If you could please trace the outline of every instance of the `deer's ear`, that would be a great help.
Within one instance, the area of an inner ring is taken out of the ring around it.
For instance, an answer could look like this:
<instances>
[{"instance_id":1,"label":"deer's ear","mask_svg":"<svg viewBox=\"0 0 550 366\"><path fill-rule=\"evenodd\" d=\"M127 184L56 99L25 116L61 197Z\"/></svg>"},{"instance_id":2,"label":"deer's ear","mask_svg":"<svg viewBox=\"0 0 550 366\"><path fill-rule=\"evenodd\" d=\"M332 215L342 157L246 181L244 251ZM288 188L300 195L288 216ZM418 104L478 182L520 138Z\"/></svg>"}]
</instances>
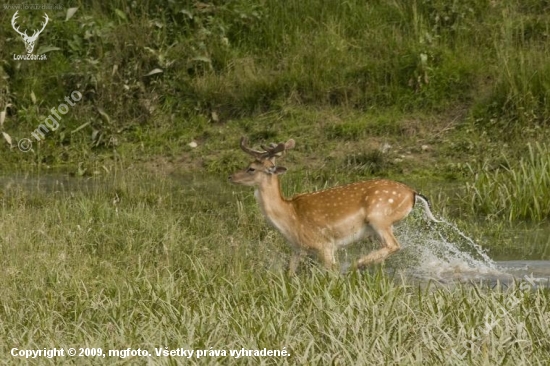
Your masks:
<instances>
[{"instance_id":1,"label":"deer's ear","mask_svg":"<svg viewBox=\"0 0 550 366\"><path fill-rule=\"evenodd\" d=\"M273 172L275 174L279 175L284 174L287 170L287 168L283 167L276 167Z\"/></svg>"},{"instance_id":2,"label":"deer's ear","mask_svg":"<svg viewBox=\"0 0 550 366\"><path fill-rule=\"evenodd\" d=\"M272 167L266 169L265 172L268 174L274 174L278 175L283 174L287 171L287 168L283 167L276 166L272 166Z\"/></svg>"},{"instance_id":3,"label":"deer's ear","mask_svg":"<svg viewBox=\"0 0 550 366\"><path fill-rule=\"evenodd\" d=\"M285 144L285 150L289 150L294 148L295 146L295 140L293 139L289 139Z\"/></svg>"}]
</instances>

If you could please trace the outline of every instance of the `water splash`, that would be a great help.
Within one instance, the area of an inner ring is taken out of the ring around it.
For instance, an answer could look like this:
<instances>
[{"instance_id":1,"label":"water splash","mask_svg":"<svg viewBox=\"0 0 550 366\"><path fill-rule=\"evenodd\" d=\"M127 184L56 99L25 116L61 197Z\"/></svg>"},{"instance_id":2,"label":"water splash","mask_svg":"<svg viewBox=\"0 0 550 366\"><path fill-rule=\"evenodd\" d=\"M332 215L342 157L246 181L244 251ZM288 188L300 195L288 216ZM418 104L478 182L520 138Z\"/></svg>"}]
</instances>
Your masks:
<instances>
[{"instance_id":1,"label":"water splash","mask_svg":"<svg viewBox=\"0 0 550 366\"><path fill-rule=\"evenodd\" d=\"M490 258L482 247L458 228L455 224L445 220L427 225L425 220L414 216L396 230L396 235L403 248L402 252L396 260L396 270L406 276L426 280L432 279L442 282L454 282L477 281L489 278L506 278L511 277L500 270L497 264Z\"/></svg>"},{"instance_id":2,"label":"water splash","mask_svg":"<svg viewBox=\"0 0 550 366\"><path fill-rule=\"evenodd\" d=\"M497 262L491 259L481 245L462 231L453 223L446 220L436 223L427 224L425 219L414 215L396 229L396 235L402 246L402 251L388 260L387 270L402 277L426 283L430 281L445 284L468 283L483 284L491 287L498 286L512 286L516 284L522 289L550 288L550 261L528 261L524 260Z\"/></svg>"},{"instance_id":3,"label":"water splash","mask_svg":"<svg viewBox=\"0 0 550 366\"><path fill-rule=\"evenodd\" d=\"M462 239L466 240L471 247L477 256L481 257L484 264L492 269L496 269L496 265L494 261L487 255L484 249L471 238L467 236L454 224L443 219L441 219L442 223L446 224L446 225L454 230ZM446 239L439 233L442 240Z\"/></svg>"},{"instance_id":4,"label":"water splash","mask_svg":"<svg viewBox=\"0 0 550 366\"><path fill-rule=\"evenodd\" d=\"M530 261L520 260L516 261L496 262L490 258L485 249L472 238L467 235L455 224L447 220L441 220L437 222L427 222L423 215L414 212L395 229L395 234L403 249L385 261L385 271L393 275L397 275L396 279L412 280L421 284L436 283L447 285L462 283L480 284L491 287L519 285L521 289L550 288L550 261ZM353 269L353 263L362 256L377 248L376 244L347 247L340 251L339 257L340 269L343 274ZM376 268L372 266L365 269Z\"/></svg>"}]
</instances>

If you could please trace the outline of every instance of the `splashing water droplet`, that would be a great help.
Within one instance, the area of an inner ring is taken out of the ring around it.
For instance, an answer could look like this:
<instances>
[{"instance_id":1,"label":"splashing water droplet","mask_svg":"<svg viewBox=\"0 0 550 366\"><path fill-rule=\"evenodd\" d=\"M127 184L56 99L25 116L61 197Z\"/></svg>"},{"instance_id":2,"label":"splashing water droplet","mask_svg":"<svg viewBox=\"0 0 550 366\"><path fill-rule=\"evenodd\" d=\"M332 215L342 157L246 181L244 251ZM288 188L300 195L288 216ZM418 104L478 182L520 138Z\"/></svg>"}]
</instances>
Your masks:
<instances>
[{"instance_id":1,"label":"splashing water droplet","mask_svg":"<svg viewBox=\"0 0 550 366\"><path fill-rule=\"evenodd\" d=\"M460 282L481 280L488 277L501 277L507 275L499 270L497 265L487 254L484 249L471 238L461 231L454 223L444 220L438 223L430 223L427 230L425 220L412 215L411 219L404 223L396 230L396 234L403 247L403 253L397 261L395 270L404 274L409 277L425 280L431 279L444 282Z\"/></svg>"}]
</instances>

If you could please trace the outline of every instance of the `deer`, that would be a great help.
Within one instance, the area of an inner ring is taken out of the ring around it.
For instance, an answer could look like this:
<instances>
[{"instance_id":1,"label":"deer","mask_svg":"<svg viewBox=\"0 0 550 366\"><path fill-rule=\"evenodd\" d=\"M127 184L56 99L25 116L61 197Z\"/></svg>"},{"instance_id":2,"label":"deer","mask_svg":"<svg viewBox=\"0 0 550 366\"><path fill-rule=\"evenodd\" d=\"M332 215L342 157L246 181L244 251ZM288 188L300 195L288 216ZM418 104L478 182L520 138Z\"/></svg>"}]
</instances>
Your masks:
<instances>
[{"instance_id":1,"label":"deer","mask_svg":"<svg viewBox=\"0 0 550 366\"><path fill-rule=\"evenodd\" d=\"M27 29L23 32L19 31L19 27L16 24L16 20L18 16L18 11L16 11L11 20L11 24L14 30L22 37L25 44L26 50L28 54L32 53L36 42L40 34L45 28L49 20L48 14L44 13L44 22L42 22L42 28L38 31L35 29L31 37L27 35Z\"/></svg>"},{"instance_id":2,"label":"deer","mask_svg":"<svg viewBox=\"0 0 550 366\"><path fill-rule=\"evenodd\" d=\"M309 193L298 194L286 199L281 192L279 177L288 170L284 167L277 165L276 160L295 147L295 141L291 139L285 142L262 147L263 151L251 149L245 136L240 139L240 148L255 159L245 169L237 172L228 178L231 183L255 188L254 194L261 211L268 222L282 234L292 247L292 253L288 266L288 275L294 276L301 261L310 253L315 253L327 270L336 269L336 250L368 237L375 237L380 241L381 247L358 259L353 267L360 269L372 264L380 263L399 250L401 246L393 234L393 225L407 217L417 202L422 203L426 215L432 222L442 222L435 218L431 211L428 199L405 184L387 179L374 179L352 183Z\"/></svg>"}]
</instances>

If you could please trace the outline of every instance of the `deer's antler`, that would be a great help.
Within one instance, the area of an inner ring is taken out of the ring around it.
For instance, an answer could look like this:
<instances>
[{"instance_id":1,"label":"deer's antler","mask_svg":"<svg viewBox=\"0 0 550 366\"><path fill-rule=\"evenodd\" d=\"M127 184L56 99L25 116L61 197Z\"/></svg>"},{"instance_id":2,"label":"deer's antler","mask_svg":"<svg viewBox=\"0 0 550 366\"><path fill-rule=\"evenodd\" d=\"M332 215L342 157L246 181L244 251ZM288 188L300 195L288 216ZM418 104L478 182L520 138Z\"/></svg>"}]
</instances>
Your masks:
<instances>
[{"instance_id":1,"label":"deer's antler","mask_svg":"<svg viewBox=\"0 0 550 366\"><path fill-rule=\"evenodd\" d=\"M291 149L296 145L293 139L289 140L285 143L274 144L276 143L270 143L269 147L261 146L264 150L263 152L249 148L247 145L247 138L242 136L240 144L242 150L259 160L269 159L275 157L280 157L285 150Z\"/></svg>"},{"instance_id":2,"label":"deer's antler","mask_svg":"<svg viewBox=\"0 0 550 366\"><path fill-rule=\"evenodd\" d=\"M263 159L265 155L265 152L260 151L251 149L247 146L248 140L247 138L243 136L240 141L240 146L243 151L256 158L257 159Z\"/></svg>"}]
</instances>

